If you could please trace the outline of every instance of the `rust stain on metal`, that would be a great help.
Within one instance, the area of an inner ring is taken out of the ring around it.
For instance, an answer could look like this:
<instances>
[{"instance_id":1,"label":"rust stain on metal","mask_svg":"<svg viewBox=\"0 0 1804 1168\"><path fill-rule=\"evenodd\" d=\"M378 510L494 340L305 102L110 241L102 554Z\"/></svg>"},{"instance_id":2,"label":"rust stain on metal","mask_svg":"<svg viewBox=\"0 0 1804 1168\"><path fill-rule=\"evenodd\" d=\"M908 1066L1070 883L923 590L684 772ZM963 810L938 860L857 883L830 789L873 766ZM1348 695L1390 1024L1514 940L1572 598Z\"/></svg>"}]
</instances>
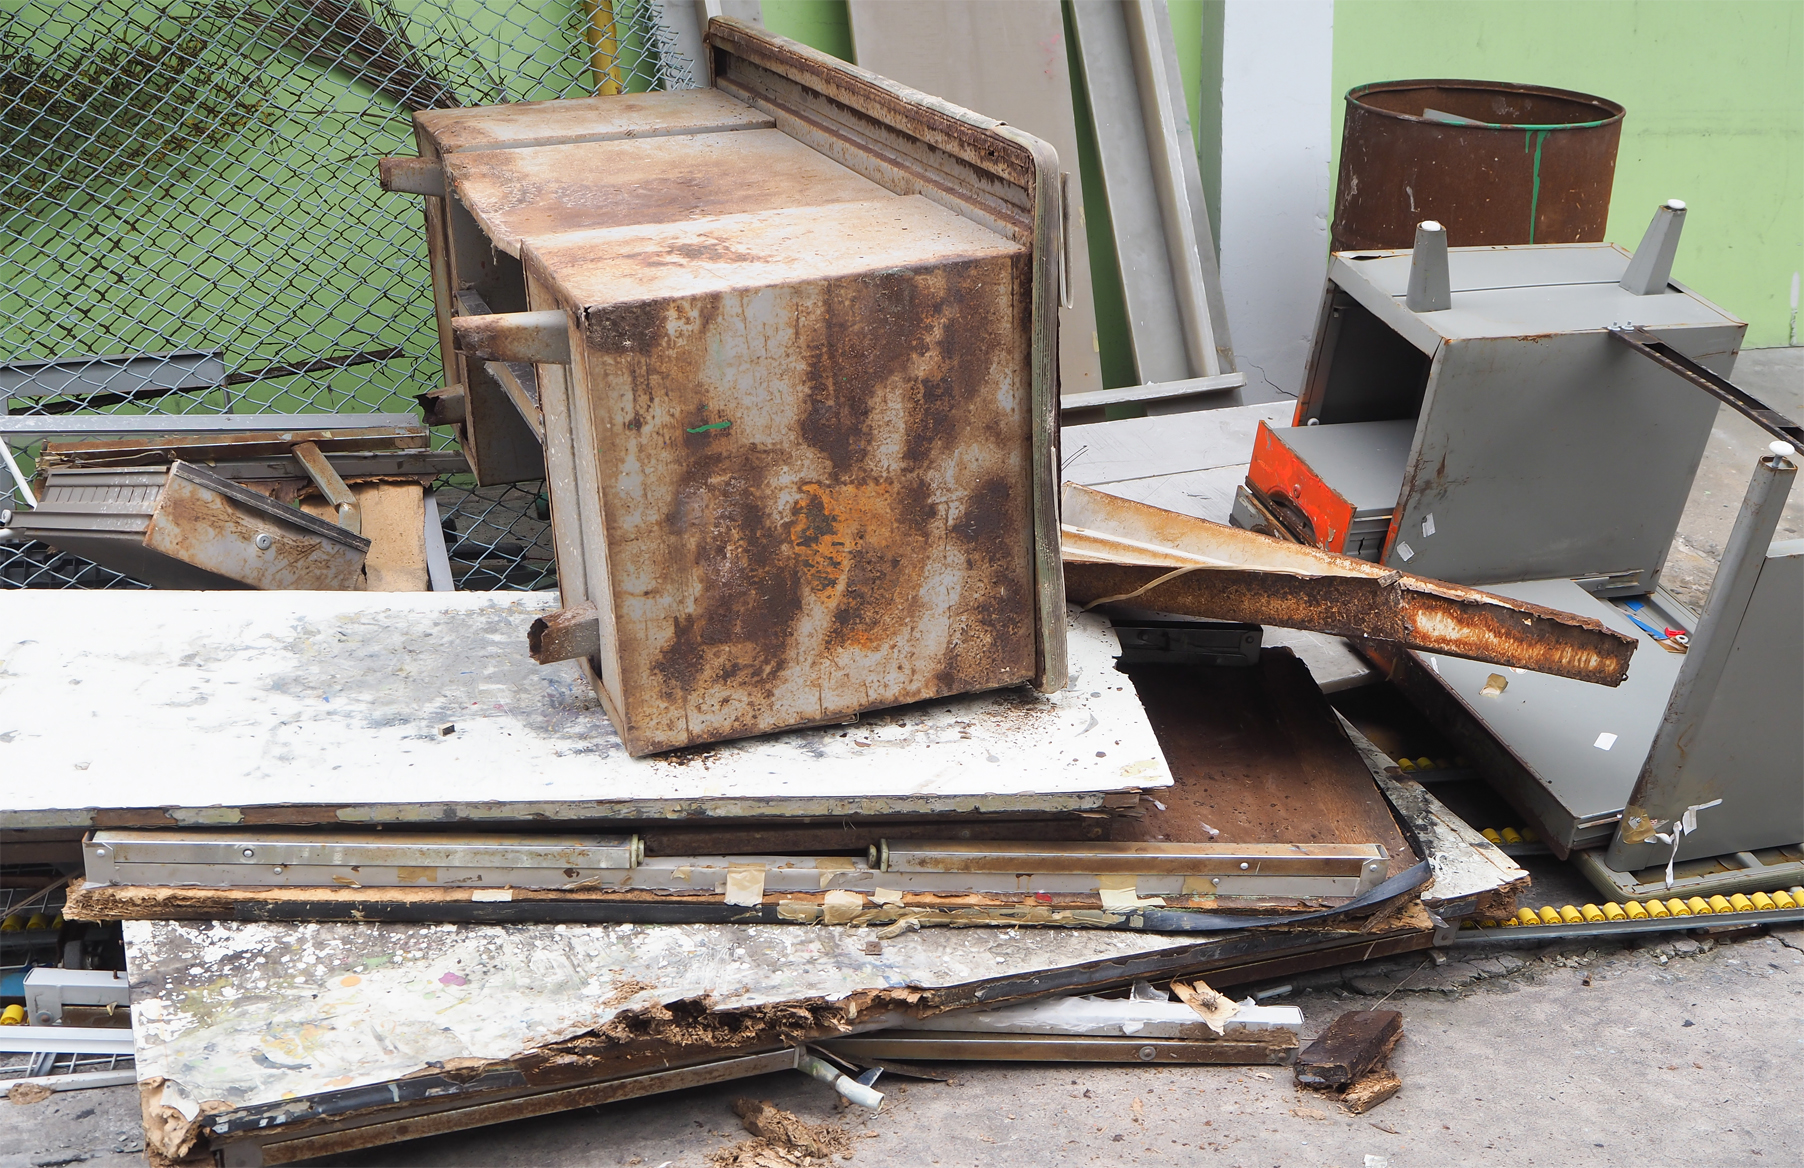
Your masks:
<instances>
[{"instance_id":1,"label":"rust stain on metal","mask_svg":"<svg viewBox=\"0 0 1804 1168\"><path fill-rule=\"evenodd\" d=\"M729 50L728 70L745 62L788 80L796 81L844 106L845 111L869 119L874 127L904 123L922 140L954 157L995 174L1020 191L1032 191L1035 177L1034 159L1028 149L990 132L997 122L957 106L879 77L792 41L773 38L737 21L716 19L708 24L707 42ZM739 81L739 74L730 71L728 77Z\"/></svg>"},{"instance_id":2,"label":"rust stain on metal","mask_svg":"<svg viewBox=\"0 0 1804 1168\"><path fill-rule=\"evenodd\" d=\"M497 247L517 256L522 240L569 231L692 220L801 205L818 205L894 197L883 187L775 129L753 129L727 134L707 134L489 151L449 156L446 165L459 196Z\"/></svg>"},{"instance_id":3,"label":"rust stain on metal","mask_svg":"<svg viewBox=\"0 0 1804 1168\"><path fill-rule=\"evenodd\" d=\"M1603 241L1624 111L1617 103L1583 93L1512 83L1445 80L1389 81L1355 89L1346 96L1345 133L1330 251L1412 248L1416 224L1427 218L1443 222L1452 246L1595 242ZM1469 120L1465 125L1424 115L1429 109Z\"/></svg>"},{"instance_id":4,"label":"rust stain on metal","mask_svg":"<svg viewBox=\"0 0 1804 1168\"><path fill-rule=\"evenodd\" d=\"M144 547L255 589L358 590L364 586L363 565L370 543L351 533L310 531L308 526L325 524L296 510L293 518L255 513L245 502L182 476L186 464L177 462L169 476L144 532ZM237 488L245 495L261 499L243 488Z\"/></svg>"},{"instance_id":5,"label":"rust stain on metal","mask_svg":"<svg viewBox=\"0 0 1804 1168\"><path fill-rule=\"evenodd\" d=\"M1262 536L1066 484L1066 589L1076 603L1095 603L1132 594L1142 606L1204 618L1273 625L1392 642L1415 648L1615 687L1625 678L1636 642L1597 621L1462 586L1405 574L1368 562Z\"/></svg>"},{"instance_id":6,"label":"rust stain on metal","mask_svg":"<svg viewBox=\"0 0 1804 1168\"><path fill-rule=\"evenodd\" d=\"M564 236L527 247L529 269L582 274L574 293L663 282L684 294L583 308L581 369L602 465L629 468L636 490L605 493L621 682L612 697L634 751L662 749L848 716L872 708L1031 680L1035 671L1028 365L1031 270L1026 250L917 199L849 205L839 223L820 221L835 209L646 228L643 232ZM741 291L731 269L741 265L771 273L801 270L810 279ZM872 258L873 232L897 226L893 264Z\"/></svg>"}]
</instances>

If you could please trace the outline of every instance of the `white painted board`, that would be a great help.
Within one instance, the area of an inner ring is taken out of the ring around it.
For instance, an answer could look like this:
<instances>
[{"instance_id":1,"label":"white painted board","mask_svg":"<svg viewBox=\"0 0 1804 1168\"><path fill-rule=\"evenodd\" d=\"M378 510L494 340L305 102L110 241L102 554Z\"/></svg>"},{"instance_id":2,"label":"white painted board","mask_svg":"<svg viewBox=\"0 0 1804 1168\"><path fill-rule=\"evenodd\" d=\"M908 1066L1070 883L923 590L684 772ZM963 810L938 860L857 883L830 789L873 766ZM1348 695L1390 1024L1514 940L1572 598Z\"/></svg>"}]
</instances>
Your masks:
<instances>
[{"instance_id":1,"label":"white painted board","mask_svg":"<svg viewBox=\"0 0 1804 1168\"><path fill-rule=\"evenodd\" d=\"M881 711L855 724L808 729L637 759L628 756L574 662L537 666L526 655L526 628L558 605L549 593L230 592L22 590L0 595L0 799L10 827L86 827L99 809L144 811L110 823L239 824L251 808L295 808L285 821L358 822L898 813L934 810L1073 810L1099 806L1105 792L1170 785L1170 775L1134 688L1112 666L1118 648L1105 620L1090 614L1068 618L1072 684L1054 695L1017 688Z\"/></svg>"},{"instance_id":2,"label":"white painted board","mask_svg":"<svg viewBox=\"0 0 1804 1168\"><path fill-rule=\"evenodd\" d=\"M123 926L133 987L137 1067L142 1082L161 1077L160 1101L192 1115L201 1101L218 1100L239 1108L389 1081L456 1059L507 1059L601 1027L617 1015L684 1000L704 1000L716 1013L790 1001L840 1001L858 992L962 985L1087 963L1105 963L1188 943L1157 934L1057 929L925 930L886 940L877 956L864 952L869 930L785 925L460 925L200 923L133 920Z\"/></svg>"}]
</instances>

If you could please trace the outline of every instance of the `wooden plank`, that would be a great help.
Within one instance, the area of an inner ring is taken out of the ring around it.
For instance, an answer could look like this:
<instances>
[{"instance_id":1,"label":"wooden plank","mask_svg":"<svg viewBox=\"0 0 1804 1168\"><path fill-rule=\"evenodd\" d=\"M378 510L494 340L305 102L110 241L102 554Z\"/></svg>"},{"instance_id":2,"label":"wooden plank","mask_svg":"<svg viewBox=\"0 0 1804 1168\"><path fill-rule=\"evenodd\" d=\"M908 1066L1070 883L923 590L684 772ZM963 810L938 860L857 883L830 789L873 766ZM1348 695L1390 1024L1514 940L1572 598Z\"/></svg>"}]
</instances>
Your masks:
<instances>
[{"instance_id":1,"label":"wooden plank","mask_svg":"<svg viewBox=\"0 0 1804 1168\"><path fill-rule=\"evenodd\" d=\"M425 591L429 589L424 532L424 487L418 480L361 482L349 484L362 513L362 533L371 543L364 563L366 591ZM336 512L330 504L316 496L299 502L300 509L329 522L336 522Z\"/></svg>"},{"instance_id":2,"label":"wooden plank","mask_svg":"<svg viewBox=\"0 0 1804 1168\"><path fill-rule=\"evenodd\" d=\"M1389 1067L1380 1067L1370 1071L1348 1087L1340 1099L1341 1105L1354 1114L1361 1114L1372 1109L1393 1096L1402 1088L1402 1081Z\"/></svg>"},{"instance_id":3,"label":"wooden plank","mask_svg":"<svg viewBox=\"0 0 1804 1168\"><path fill-rule=\"evenodd\" d=\"M1307 1086L1343 1086L1351 1084L1384 1062L1402 1035L1402 1018L1399 1012L1391 1010L1349 1011L1336 1018L1324 1032L1298 1055L1295 1065L1296 1081Z\"/></svg>"},{"instance_id":4,"label":"wooden plank","mask_svg":"<svg viewBox=\"0 0 1804 1168\"><path fill-rule=\"evenodd\" d=\"M1129 670L1176 781L1139 819L1119 821L1114 838L1198 840L1239 843L1380 843L1392 857L1388 875L1395 875L1417 862L1366 767L1302 664L1286 650L1267 650L1254 669L1137 666Z\"/></svg>"},{"instance_id":5,"label":"wooden plank","mask_svg":"<svg viewBox=\"0 0 1804 1168\"><path fill-rule=\"evenodd\" d=\"M1095 811L1170 783L1157 741L1129 682L1114 671L1115 638L1100 616L1071 617L1068 628L1077 681L1057 694L1010 688L873 714L855 724L820 727L643 759L629 758L573 662L539 667L526 656L526 626L557 605L548 593L195 592L22 590L11 595L0 635L0 735L5 735L0 801L13 828L195 824L567 821L717 819Z\"/></svg>"}]
</instances>

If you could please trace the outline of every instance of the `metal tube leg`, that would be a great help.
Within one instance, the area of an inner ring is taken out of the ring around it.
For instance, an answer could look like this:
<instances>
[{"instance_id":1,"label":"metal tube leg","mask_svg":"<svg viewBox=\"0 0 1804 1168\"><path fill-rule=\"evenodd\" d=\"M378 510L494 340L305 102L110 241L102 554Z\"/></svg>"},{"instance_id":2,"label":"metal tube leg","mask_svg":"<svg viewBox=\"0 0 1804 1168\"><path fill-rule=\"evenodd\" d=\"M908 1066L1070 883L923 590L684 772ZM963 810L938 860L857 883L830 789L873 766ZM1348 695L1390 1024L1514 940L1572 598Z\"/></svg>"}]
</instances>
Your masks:
<instances>
[{"instance_id":1,"label":"metal tube leg","mask_svg":"<svg viewBox=\"0 0 1804 1168\"><path fill-rule=\"evenodd\" d=\"M1774 442L1771 456L1758 462L1714 580L1702 619L1694 632L1663 717L1606 856L1606 864L1615 871L1631 871L1669 862L1678 851L1679 839L1710 801L1733 795L1723 787L1725 776L1687 772L1686 746L1705 717L1731 653L1797 469L1788 456L1796 453L1788 443Z\"/></svg>"}]
</instances>

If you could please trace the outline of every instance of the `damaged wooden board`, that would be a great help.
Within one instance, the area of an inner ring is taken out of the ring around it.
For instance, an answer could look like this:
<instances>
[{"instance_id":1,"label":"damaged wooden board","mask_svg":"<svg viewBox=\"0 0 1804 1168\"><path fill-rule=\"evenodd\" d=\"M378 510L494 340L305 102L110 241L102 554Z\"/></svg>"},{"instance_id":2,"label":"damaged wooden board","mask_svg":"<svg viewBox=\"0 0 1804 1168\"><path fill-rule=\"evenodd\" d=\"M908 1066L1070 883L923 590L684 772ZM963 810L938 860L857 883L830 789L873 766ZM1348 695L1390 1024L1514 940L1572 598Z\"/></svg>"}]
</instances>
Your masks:
<instances>
[{"instance_id":1,"label":"damaged wooden board","mask_svg":"<svg viewBox=\"0 0 1804 1168\"><path fill-rule=\"evenodd\" d=\"M1391 858L1390 874L1395 875L1418 860L1394 819L1366 766L1302 664L1286 650L1265 650L1258 666L1197 668L1152 665L1130 667L1129 672L1157 732L1176 781L1137 816L1116 821L1115 839L1194 840L1240 843L1274 840L1303 844L1370 842L1382 845Z\"/></svg>"},{"instance_id":2,"label":"damaged wooden board","mask_svg":"<svg viewBox=\"0 0 1804 1168\"><path fill-rule=\"evenodd\" d=\"M1069 482L1064 487L1061 534L1068 594L1073 602L1090 606L1132 600L1141 606L1194 617L1282 626L1382 641L1614 687L1623 682L1638 641L1598 621L1469 587L1410 575L1362 560L1290 543L1130 501Z\"/></svg>"},{"instance_id":3,"label":"damaged wooden board","mask_svg":"<svg viewBox=\"0 0 1804 1168\"><path fill-rule=\"evenodd\" d=\"M927 930L885 940L873 955L870 930L749 925L498 926L129 922L124 927L133 992L137 1065L146 1096L147 1143L170 1158L284 1139L423 1110L454 1111L610 1078L649 1066L677 1066L850 1033L882 1013L911 1016L1219 970L1277 957L1417 941L1423 925L1407 920L1361 936L1351 926L1243 931L1197 939L1151 934L1002 929ZM242 1151L227 1163L268 1163ZM470 1124L511 1117L491 1110Z\"/></svg>"},{"instance_id":4,"label":"damaged wooden board","mask_svg":"<svg viewBox=\"0 0 1804 1168\"><path fill-rule=\"evenodd\" d=\"M859 721L643 758L629 758L574 663L538 667L526 656L526 627L557 605L543 593L228 593L22 590L9 595L0 646L0 797L10 829L232 824L320 824L640 820L1096 811L1134 804L1138 792L1171 782L1154 734L1128 680L1114 670L1115 636L1097 615L1068 619L1073 685L1049 695L1022 686L883 711Z\"/></svg>"},{"instance_id":5,"label":"damaged wooden board","mask_svg":"<svg viewBox=\"0 0 1804 1168\"><path fill-rule=\"evenodd\" d=\"M1531 876L1504 852L1452 812L1419 783L1408 778L1346 718L1337 714L1342 728L1408 832L1417 852L1432 865L1433 885L1422 897L1424 904L1447 920L1472 916L1492 920L1505 919L1515 913L1517 897L1528 889Z\"/></svg>"}]
</instances>

